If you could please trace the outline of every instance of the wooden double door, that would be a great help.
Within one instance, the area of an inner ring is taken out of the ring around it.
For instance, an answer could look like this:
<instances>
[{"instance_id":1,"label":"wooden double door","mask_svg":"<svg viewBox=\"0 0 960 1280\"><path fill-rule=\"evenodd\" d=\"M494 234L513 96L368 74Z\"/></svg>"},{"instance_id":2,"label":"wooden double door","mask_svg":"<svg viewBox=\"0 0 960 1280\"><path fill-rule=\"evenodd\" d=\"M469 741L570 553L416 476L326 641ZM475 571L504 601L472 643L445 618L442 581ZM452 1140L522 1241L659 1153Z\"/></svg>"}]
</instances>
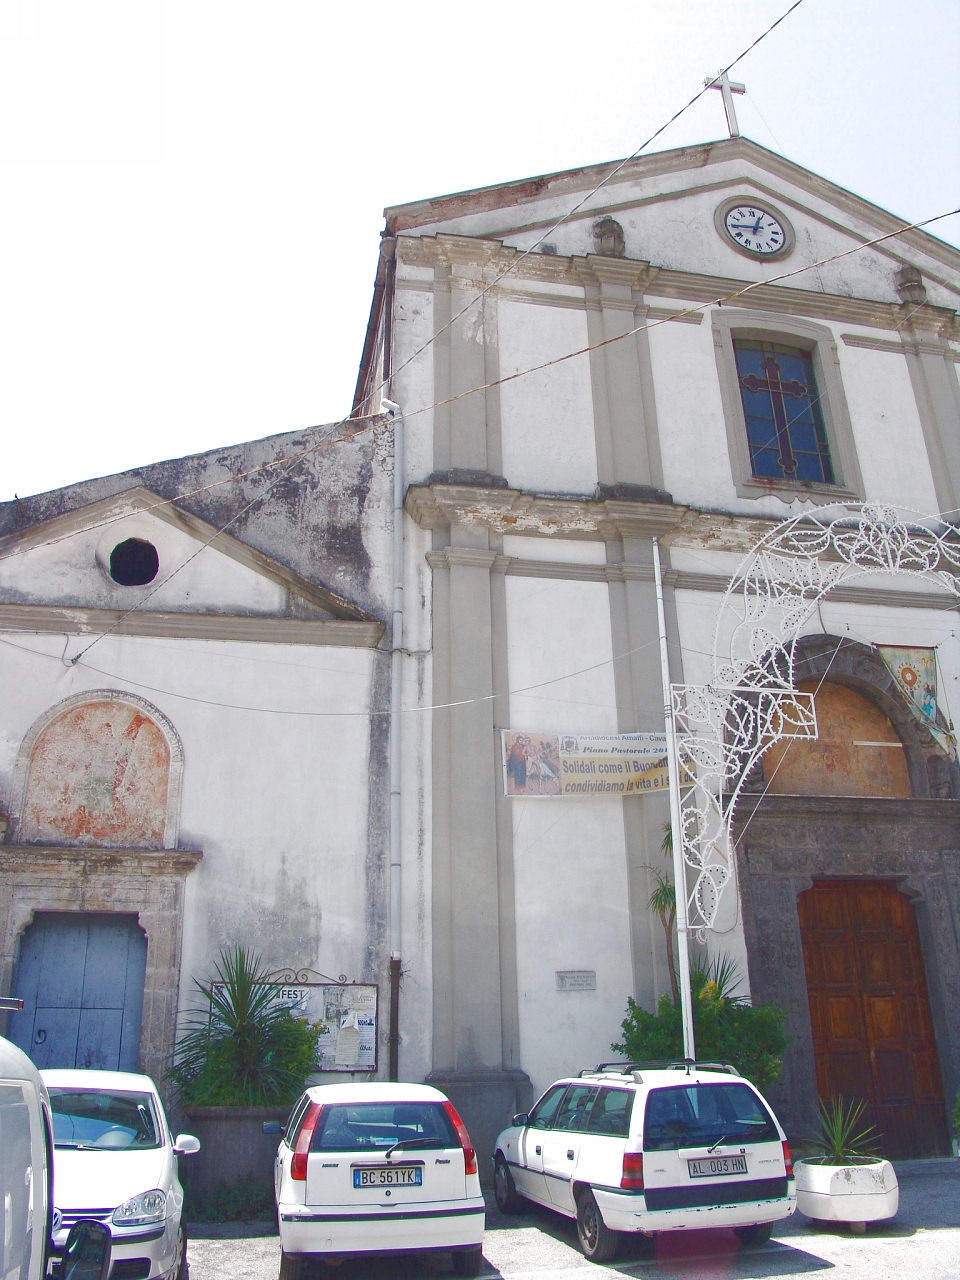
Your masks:
<instances>
[{"instance_id":1,"label":"wooden double door","mask_svg":"<svg viewBox=\"0 0 960 1280\"><path fill-rule=\"evenodd\" d=\"M867 1119L880 1130L882 1155L898 1159L950 1155L950 1148L939 1066L915 915L909 899L888 882L831 880L817 882L798 899L819 1097L864 1100Z\"/></svg>"}]
</instances>

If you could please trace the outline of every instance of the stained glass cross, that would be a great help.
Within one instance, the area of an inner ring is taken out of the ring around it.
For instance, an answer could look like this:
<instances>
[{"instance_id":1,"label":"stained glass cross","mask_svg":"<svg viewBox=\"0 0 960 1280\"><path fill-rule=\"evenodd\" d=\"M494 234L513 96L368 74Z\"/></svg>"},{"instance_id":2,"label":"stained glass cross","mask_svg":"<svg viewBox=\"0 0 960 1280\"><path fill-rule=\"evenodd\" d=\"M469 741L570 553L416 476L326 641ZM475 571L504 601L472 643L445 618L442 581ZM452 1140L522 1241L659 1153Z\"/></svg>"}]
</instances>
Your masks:
<instances>
[{"instance_id":1,"label":"stained glass cross","mask_svg":"<svg viewBox=\"0 0 960 1280\"><path fill-rule=\"evenodd\" d=\"M785 395L797 399L811 398L811 389L796 379L783 383L781 376L781 367L773 355L766 357L761 364L768 377L759 379L754 373L744 376L741 380L744 387L751 393L767 391L770 397L779 449L778 464L785 475L791 475L797 470L797 461L793 454L786 408Z\"/></svg>"}]
</instances>

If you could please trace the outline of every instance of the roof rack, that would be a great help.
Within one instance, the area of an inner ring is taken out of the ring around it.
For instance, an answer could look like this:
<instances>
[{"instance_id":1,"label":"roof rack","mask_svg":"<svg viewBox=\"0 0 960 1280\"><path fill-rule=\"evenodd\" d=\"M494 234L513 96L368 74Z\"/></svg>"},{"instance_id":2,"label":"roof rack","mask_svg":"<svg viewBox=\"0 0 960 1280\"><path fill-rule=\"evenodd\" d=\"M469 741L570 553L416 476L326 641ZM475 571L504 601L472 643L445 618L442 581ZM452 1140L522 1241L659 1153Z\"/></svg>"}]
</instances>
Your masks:
<instances>
[{"instance_id":1,"label":"roof rack","mask_svg":"<svg viewBox=\"0 0 960 1280\"><path fill-rule=\"evenodd\" d=\"M733 1064L725 1061L709 1062L686 1059L682 1060L655 1060L639 1062L609 1062L599 1063L595 1069L584 1069L579 1072L579 1077L607 1074L618 1074L626 1076L644 1070L666 1070L683 1071L689 1074L691 1070L707 1070L727 1073L740 1077L740 1072Z\"/></svg>"}]
</instances>

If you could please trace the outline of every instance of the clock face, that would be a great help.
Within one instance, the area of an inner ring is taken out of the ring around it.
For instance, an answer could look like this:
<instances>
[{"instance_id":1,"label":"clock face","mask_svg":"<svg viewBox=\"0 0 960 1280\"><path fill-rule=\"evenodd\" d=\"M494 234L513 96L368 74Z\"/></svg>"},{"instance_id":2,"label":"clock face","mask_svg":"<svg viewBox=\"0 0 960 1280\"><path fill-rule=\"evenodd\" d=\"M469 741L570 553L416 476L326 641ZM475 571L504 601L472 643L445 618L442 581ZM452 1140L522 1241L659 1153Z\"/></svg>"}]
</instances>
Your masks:
<instances>
[{"instance_id":1,"label":"clock face","mask_svg":"<svg viewBox=\"0 0 960 1280\"><path fill-rule=\"evenodd\" d=\"M780 252L786 244L786 232L780 221L773 215L760 207L749 204L742 204L730 208L725 215L723 224L727 233L738 247L759 256L769 256Z\"/></svg>"}]
</instances>

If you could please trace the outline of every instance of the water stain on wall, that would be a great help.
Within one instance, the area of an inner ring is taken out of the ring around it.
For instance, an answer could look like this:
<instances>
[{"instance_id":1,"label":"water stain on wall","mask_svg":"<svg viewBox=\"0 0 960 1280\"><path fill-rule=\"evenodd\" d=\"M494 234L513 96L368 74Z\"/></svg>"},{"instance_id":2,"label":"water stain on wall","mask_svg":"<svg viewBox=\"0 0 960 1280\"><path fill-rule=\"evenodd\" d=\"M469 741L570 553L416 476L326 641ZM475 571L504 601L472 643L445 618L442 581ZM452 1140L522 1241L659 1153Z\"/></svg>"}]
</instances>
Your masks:
<instances>
[{"instance_id":1,"label":"water stain on wall","mask_svg":"<svg viewBox=\"0 0 960 1280\"><path fill-rule=\"evenodd\" d=\"M29 765L25 802L19 825L20 843L162 849L170 773L170 750L162 730L138 708L115 700L87 703L71 708L45 728L34 745Z\"/></svg>"}]
</instances>

